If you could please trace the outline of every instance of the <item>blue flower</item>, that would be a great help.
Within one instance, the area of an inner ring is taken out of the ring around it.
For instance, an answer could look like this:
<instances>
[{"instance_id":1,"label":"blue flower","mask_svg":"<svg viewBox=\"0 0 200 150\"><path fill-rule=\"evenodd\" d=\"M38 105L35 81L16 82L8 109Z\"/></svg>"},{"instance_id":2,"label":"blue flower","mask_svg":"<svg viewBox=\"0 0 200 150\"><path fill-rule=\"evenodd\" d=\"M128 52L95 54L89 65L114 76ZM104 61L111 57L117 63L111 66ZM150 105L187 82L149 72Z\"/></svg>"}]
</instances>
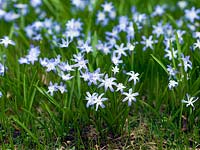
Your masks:
<instances>
[{"instance_id":1,"label":"blue flower","mask_svg":"<svg viewBox=\"0 0 200 150\"><path fill-rule=\"evenodd\" d=\"M136 100L135 96L138 96L140 94L137 92L133 93L132 91L132 87L131 90L130 88L128 93L126 92L121 93L126 96L122 101L124 101L122 102L128 101L128 106L131 106L132 102L132 101L136 102Z\"/></svg>"},{"instance_id":2,"label":"blue flower","mask_svg":"<svg viewBox=\"0 0 200 150\"><path fill-rule=\"evenodd\" d=\"M7 68L2 64L0 62L0 76L4 76L5 72Z\"/></svg>"},{"instance_id":3,"label":"blue flower","mask_svg":"<svg viewBox=\"0 0 200 150\"><path fill-rule=\"evenodd\" d=\"M64 92L67 92L66 85L61 82L60 85L59 84L56 88L61 92L62 95Z\"/></svg>"},{"instance_id":4,"label":"blue flower","mask_svg":"<svg viewBox=\"0 0 200 150\"><path fill-rule=\"evenodd\" d=\"M70 37L68 38L73 39L75 37L79 37L81 34L82 29L84 29L82 27L83 23L79 20L81 19L74 20L76 19L73 19L69 20L66 24L66 32L65 33L66 37Z\"/></svg>"},{"instance_id":5,"label":"blue flower","mask_svg":"<svg viewBox=\"0 0 200 150\"><path fill-rule=\"evenodd\" d=\"M153 35L149 36L149 38L146 38L146 36L142 36L143 41L141 41L141 45L142 43L144 45L143 49L144 51L148 48L153 49L153 44L157 43L158 41L157 40L153 40L153 36L151 36Z\"/></svg>"},{"instance_id":6,"label":"blue flower","mask_svg":"<svg viewBox=\"0 0 200 150\"><path fill-rule=\"evenodd\" d=\"M174 50L174 48L171 50L165 50L166 54L164 55L165 59L167 56L169 60L172 60L173 58L176 59L177 58L178 50Z\"/></svg>"},{"instance_id":7,"label":"blue flower","mask_svg":"<svg viewBox=\"0 0 200 150\"><path fill-rule=\"evenodd\" d=\"M155 8L155 9L151 15L152 17L157 16L161 16L165 13L166 5L160 6L161 5L157 5Z\"/></svg>"},{"instance_id":8,"label":"blue flower","mask_svg":"<svg viewBox=\"0 0 200 150\"><path fill-rule=\"evenodd\" d=\"M72 6L73 4L76 8L81 9L83 10L87 5L87 0L71 0Z\"/></svg>"},{"instance_id":9,"label":"blue flower","mask_svg":"<svg viewBox=\"0 0 200 150\"><path fill-rule=\"evenodd\" d=\"M50 93L51 96L53 96L54 92L58 91L58 90L57 86L58 88L58 83L53 84L51 81L49 87L48 85L48 89L47 93Z\"/></svg>"},{"instance_id":10,"label":"blue flower","mask_svg":"<svg viewBox=\"0 0 200 150\"><path fill-rule=\"evenodd\" d=\"M200 18L200 16L198 14L200 13L200 9L195 9L195 7L192 7L191 10L186 9L185 12L185 18L188 19L192 24L196 18L198 21Z\"/></svg>"},{"instance_id":11,"label":"blue flower","mask_svg":"<svg viewBox=\"0 0 200 150\"><path fill-rule=\"evenodd\" d=\"M192 69L192 62L190 60L190 56L186 56L184 57L183 53L181 56L182 58L180 59L182 59L185 72L189 71L188 70L188 68ZM181 62L179 65L180 66L182 66Z\"/></svg>"},{"instance_id":12,"label":"blue flower","mask_svg":"<svg viewBox=\"0 0 200 150\"><path fill-rule=\"evenodd\" d=\"M5 21L10 22L15 20L19 18L20 16L20 15L16 13L11 11L11 12L6 13L4 16Z\"/></svg>"},{"instance_id":13,"label":"blue flower","mask_svg":"<svg viewBox=\"0 0 200 150\"><path fill-rule=\"evenodd\" d=\"M121 43L119 47L119 45L115 45L116 50L113 52L119 55L117 56L122 56L122 55L126 56L128 55L124 52L129 49L128 48L128 47L125 46L124 48L124 43Z\"/></svg>"},{"instance_id":14,"label":"blue flower","mask_svg":"<svg viewBox=\"0 0 200 150\"><path fill-rule=\"evenodd\" d=\"M75 62L77 63L74 65L74 67L78 67L78 70L85 69L87 70L87 65L86 65L88 62L89 61L84 59L84 55L83 55L80 53L76 54L73 55L74 59L71 59Z\"/></svg>"},{"instance_id":15,"label":"blue flower","mask_svg":"<svg viewBox=\"0 0 200 150\"><path fill-rule=\"evenodd\" d=\"M195 109L194 104L199 98L200 97L195 98L197 97L191 97L187 92L186 96L186 100L184 99L183 98L182 103L186 103L186 107L191 106Z\"/></svg>"},{"instance_id":16,"label":"blue flower","mask_svg":"<svg viewBox=\"0 0 200 150\"><path fill-rule=\"evenodd\" d=\"M86 97L87 102L88 101L86 105L86 107L87 107L91 106L96 105L96 109L95 110L97 111L100 105L101 108L105 108L105 104L104 106L103 102L109 99L107 98L103 98L101 97L105 94L103 93L100 95L97 94L99 93L95 93L91 94L88 92L86 92L87 96Z\"/></svg>"},{"instance_id":17,"label":"blue flower","mask_svg":"<svg viewBox=\"0 0 200 150\"><path fill-rule=\"evenodd\" d=\"M103 7L103 11L106 12L110 13L114 8L113 4L112 3L112 2L107 3L109 2L105 2L105 3L101 5Z\"/></svg>"},{"instance_id":18,"label":"blue flower","mask_svg":"<svg viewBox=\"0 0 200 150\"><path fill-rule=\"evenodd\" d=\"M0 90L0 99L3 95L1 91Z\"/></svg>"},{"instance_id":19,"label":"blue flower","mask_svg":"<svg viewBox=\"0 0 200 150\"><path fill-rule=\"evenodd\" d=\"M194 46L193 46L195 50L196 48L200 49L200 40L198 38L195 44L194 42Z\"/></svg>"},{"instance_id":20,"label":"blue flower","mask_svg":"<svg viewBox=\"0 0 200 150\"><path fill-rule=\"evenodd\" d=\"M67 36L66 41L63 37L61 40L62 40L62 43L59 43L59 47L62 48L67 48L72 41L72 39L69 39Z\"/></svg>"},{"instance_id":21,"label":"blue flower","mask_svg":"<svg viewBox=\"0 0 200 150\"><path fill-rule=\"evenodd\" d=\"M30 3L32 7L37 7L41 5L42 4L42 0L30 0Z\"/></svg>"},{"instance_id":22,"label":"blue flower","mask_svg":"<svg viewBox=\"0 0 200 150\"><path fill-rule=\"evenodd\" d=\"M153 29L152 33L155 34L157 38L161 36L162 35L164 35L165 26L161 25L164 24L162 22L158 22L157 25L153 25L153 27L152 25Z\"/></svg>"},{"instance_id":23,"label":"blue flower","mask_svg":"<svg viewBox=\"0 0 200 150\"><path fill-rule=\"evenodd\" d=\"M15 45L15 42L11 40L10 40L8 36L4 36L4 38L0 39L0 44L1 44L5 45L3 46L7 48L9 44L11 45Z\"/></svg>"},{"instance_id":24,"label":"blue flower","mask_svg":"<svg viewBox=\"0 0 200 150\"><path fill-rule=\"evenodd\" d=\"M34 64L35 61L38 61L38 57L40 53L40 51L39 47L37 47L31 46L31 47L27 56L26 57L31 64Z\"/></svg>"},{"instance_id":25,"label":"blue flower","mask_svg":"<svg viewBox=\"0 0 200 150\"><path fill-rule=\"evenodd\" d=\"M170 90L173 88L178 86L178 82L177 82L174 80L170 80L168 86Z\"/></svg>"},{"instance_id":26,"label":"blue flower","mask_svg":"<svg viewBox=\"0 0 200 150\"><path fill-rule=\"evenodd\" d=\"M125 73L130 76L129 81L128 79L129 82L133 80L134 81L134 85L136 85L136 84L139 80L139 76L138 78L139 74L140 73L135 73L134 71L130 71L130 72Z\"/></svg>"},{"instance_id":27,"label":"blue flower","mask_svg":"<svg viewBox=\"0 0 200 150\"><path fill-rule=\"evenodd\" d=\"M106 92L108 88L109 88L111 92L114 92L113 86L116 86L118 84L115 82L113 82L117 79L113 77L108 78L108 74L106 74L104 79L101 79L100 83L101 81L101 84L97 87L102 87L103 85Z\"/></svg>"}]
</instances>

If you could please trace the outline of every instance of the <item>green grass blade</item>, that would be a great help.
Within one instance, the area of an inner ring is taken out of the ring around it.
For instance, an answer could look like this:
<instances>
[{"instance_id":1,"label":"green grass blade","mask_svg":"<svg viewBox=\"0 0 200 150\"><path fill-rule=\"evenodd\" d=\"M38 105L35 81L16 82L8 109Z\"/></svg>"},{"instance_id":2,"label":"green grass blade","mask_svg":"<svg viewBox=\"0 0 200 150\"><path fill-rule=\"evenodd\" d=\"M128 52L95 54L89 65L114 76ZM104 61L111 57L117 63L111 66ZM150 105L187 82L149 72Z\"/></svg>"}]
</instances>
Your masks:
<instances>
[{"instance_id":1,"label":"green grass blade","mask_svg":"<svg viewBox=\"0 0 200 150\"><path fill-rule=\"evenodd\" d=\"M60 108L60 106L53 97L50 96L45 90L46 89L41 88L36 85L34 85L39 92L43 95L48 98L48 100L58 108Z\"/></svg>"},{"instance_id":2,"label":"green grass blade","mask_svg":"<svg viewBox=\"0 0 200 150\"><path fill-rule=\"evenodd\" d=\"M147 103L142 100L138 100L138 101L142 106L146 106L146 108L149 108L159 119L160 117L159 113L160 112L156 111L156 109L155 109Z\"/></svg>"},{"instance_id":3,"label":"green grass blade","mask_svg":"<svg viewBox=\"0 0 200 150\"><path fill-rule=\"evenodd\" d=\"M26 126L16 118L17 117L12 116L12 119L20 126L31 136L36 143L39 143L38 139Z\"/></svg>"},{"instance_id":4,"label":"green grass blade","mask_svg":"<svg viewBox=\"0 0 200 150\"><path fill-rule=\"evenodd\" d=\"M40 125L41 123L41 126L45 129L46 129L46 125L39 120L38 118L33 115L33 113L32 113L28 110L26 108L22 108L22 110L29 114L32 118L34 118Z\"/></svg>"},{"instance_id":5,"label":"green grass blade","mask_svg":"<svg viewBox=\"0 0 200 150\"><path fill-rule=\"evenodd\" d=\"M24 73L23 78L23 92L24 102L24 106L27 107L27 92L26 89L27 91L26 82L26 77Z\"/></svg>"},{"instance_id":6,"label":"green grass blade","mask_svg":"<svg viewBox=\"0 0 200 150\"><path fill-rule=\"evenodd\" d=\"M168 72L166 68L163 63L159 60L152 54L151 53L151 57L162 67L164 71L168 74Z\"/></svg>"},{"instance_id":7,"label":"green grass blade","mask_svg":"<svg viewBox=\"0 0 200 150\"><path fill-rule=\"evenodd\" d=\"M32 92L31 99L30 97L29 109L28 110L30 111L32 107L34 99L36 95L36 92L37 88L34 88ZM37 81L36 85L38 85L39 81Z\"/></svg>"},{"instance_id":8,"label":"green grass blade","mask_svg":"<svg viewBox=\"0 0 200 150\"><path fill-rule=\"evenodd\" d=\"M48 0L43 0L44 4L45 6L46 4L46 6L53 15L56 15L56 13L55 9Z\"/></svg>"}]
</instances>

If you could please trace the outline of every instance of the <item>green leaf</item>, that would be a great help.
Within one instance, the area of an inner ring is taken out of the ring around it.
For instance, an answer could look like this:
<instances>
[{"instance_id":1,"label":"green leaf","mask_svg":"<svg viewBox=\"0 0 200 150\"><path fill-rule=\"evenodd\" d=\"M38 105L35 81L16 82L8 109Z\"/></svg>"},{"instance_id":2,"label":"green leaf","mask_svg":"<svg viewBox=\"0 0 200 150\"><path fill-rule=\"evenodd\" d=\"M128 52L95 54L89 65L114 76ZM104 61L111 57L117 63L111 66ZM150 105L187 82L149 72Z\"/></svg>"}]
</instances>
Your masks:
<instances>
[{"instance_id":1,"label":"green leaf","mask_svg":"<svg viewBox=\"0 0 200 150\"><path fill-rule=\"evenodd\" d=\"M178 27L176 21L173 17L173 16L167 13L166 15L174 26L177 27Z\"/></svg>"},{"instance_id":2,"label":"green leaf","mask_svg":"<svg viewBox=\"0 0 200 150\"><path fill-rule=\"evenodd\" d=\"M16 117L12 116L12 119L20 126L31 136L36 143L39 143L38 138L23 124L25 123L20 122Z\"/></svg>"},{"instance_id":3,"label":"green leaf","mask_svg":"<svg viewBox=\"0 0 200 150\"><path fill-rule=\"evenodd\" d=\"M28 110L30 111L32 107L34 99L36 94L36 89L38 88L34 88L34 91L33 89L32 93L29 105L29 109ZM39 81L37 81L36 85L37 85Z\"/></svg>"},{"instance_id":4,"label":"green leaf","mask_svg":"<svg viewBox=\"0 0 200 150\"><path fill-rule=\"evenodd\" d=\"M54 16L56 12L54 8L48 0L43 0L44 4L45 5L46 5L49 10L50 12L51 10L51 12Z\"/></svg>"},{"instance_id":5,"label":"green leaf","mask_svg":"<svg viewBox=\"0 0 200 150\"><path fill-rule=\"evenodd\" d=\"M157 112L156 109L151 106L147 103L142 100L138 100L138 101L141 105L145 106L151 110L159 119L160 117L158 110Z\"/></svg>"},{"instance_id":6,"label":"green leaf","mask_svg":"<svg viewBox=\"0 0 200 150\"><path fill-rule=\"evenodd\" d=\"M166 68L163 63L159 60L152 54L151 53L151 57L162 67L167 74L168 74L168 72Z\"/></svg>"},{"instance_id":7,"label":"green leaf","mask_svg":"<svg viewBox=\"0 0 200 150\"><path fill-rule=\"evenodd\" d=\"M49 134L48 128L47 128L46 127L44 123L42 123L40 119L32 114L30 111L25 108L22 108L23 112L24 111L37 121L45 130L46 128L47 130Z\"/></svg>"},{"instance_id":8,"label":"green leaf","mask_svg":"<svg viewBox=\"0 0 200 150\"><path fill-rule=\"evenodd\" d=\"M176 43L178 51L179 58L180 58L181 52L181 48L178 37L178 36L177 32L175 35L176 39Z\"/></svg>"},{"instance_id":9,"label":"green leaf","mask_svg":"<svg viewBox=\"0 0 200 150\"><path fill-rule=\"evenodd\" d=\"M60 108L60 106L53 97L50 96L45 90L46 89L41 88L36 85L34 85L41 94L48 98L48 100L58 108Z\"/></svg>"}]
</instances>

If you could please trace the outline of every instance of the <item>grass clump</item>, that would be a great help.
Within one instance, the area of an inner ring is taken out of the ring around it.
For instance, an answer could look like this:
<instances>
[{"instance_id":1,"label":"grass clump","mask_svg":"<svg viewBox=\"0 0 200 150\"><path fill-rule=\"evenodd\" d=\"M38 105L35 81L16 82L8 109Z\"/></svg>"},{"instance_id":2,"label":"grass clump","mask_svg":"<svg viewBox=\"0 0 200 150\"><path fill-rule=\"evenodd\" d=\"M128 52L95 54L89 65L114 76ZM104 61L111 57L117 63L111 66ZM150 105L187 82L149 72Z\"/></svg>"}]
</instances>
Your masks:
<instances>
[{"instance_id":1,"label":"grass clump","mask_svg":"<svg viewBox=\"0 0 200 150\"><path fill-rule=\"evenodd\" d=\"M51 0L9 1L1 0L0 5L0 129L0 149L199 149L200 121L199 115L200 75L200 34L199 30L200 6L197 1L149 1L145 3L138 0L133 1L129 0L117 2L113 1L99 1L95 0L75 1Z\"/></svg>"}]
</instances>

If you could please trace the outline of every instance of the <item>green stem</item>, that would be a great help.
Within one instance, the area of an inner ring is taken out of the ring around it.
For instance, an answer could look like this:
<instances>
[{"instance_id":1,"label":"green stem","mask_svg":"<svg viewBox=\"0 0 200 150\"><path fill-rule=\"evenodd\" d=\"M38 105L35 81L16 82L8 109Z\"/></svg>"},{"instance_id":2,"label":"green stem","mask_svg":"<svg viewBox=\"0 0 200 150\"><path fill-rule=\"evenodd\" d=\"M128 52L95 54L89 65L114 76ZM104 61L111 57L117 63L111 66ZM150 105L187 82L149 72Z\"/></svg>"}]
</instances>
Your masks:
<instances>
[{"instance_id":1,"label":"green stem","mask_svg":"<svg viewBox=\"0 0 200 150\"><path fill-rule=\"evenodd\" d=\"M181 107L179 119L179 127L181 130L182 124L182 119L183 107L183 103L181 103Z\"/></svg>"}]
</instances>

